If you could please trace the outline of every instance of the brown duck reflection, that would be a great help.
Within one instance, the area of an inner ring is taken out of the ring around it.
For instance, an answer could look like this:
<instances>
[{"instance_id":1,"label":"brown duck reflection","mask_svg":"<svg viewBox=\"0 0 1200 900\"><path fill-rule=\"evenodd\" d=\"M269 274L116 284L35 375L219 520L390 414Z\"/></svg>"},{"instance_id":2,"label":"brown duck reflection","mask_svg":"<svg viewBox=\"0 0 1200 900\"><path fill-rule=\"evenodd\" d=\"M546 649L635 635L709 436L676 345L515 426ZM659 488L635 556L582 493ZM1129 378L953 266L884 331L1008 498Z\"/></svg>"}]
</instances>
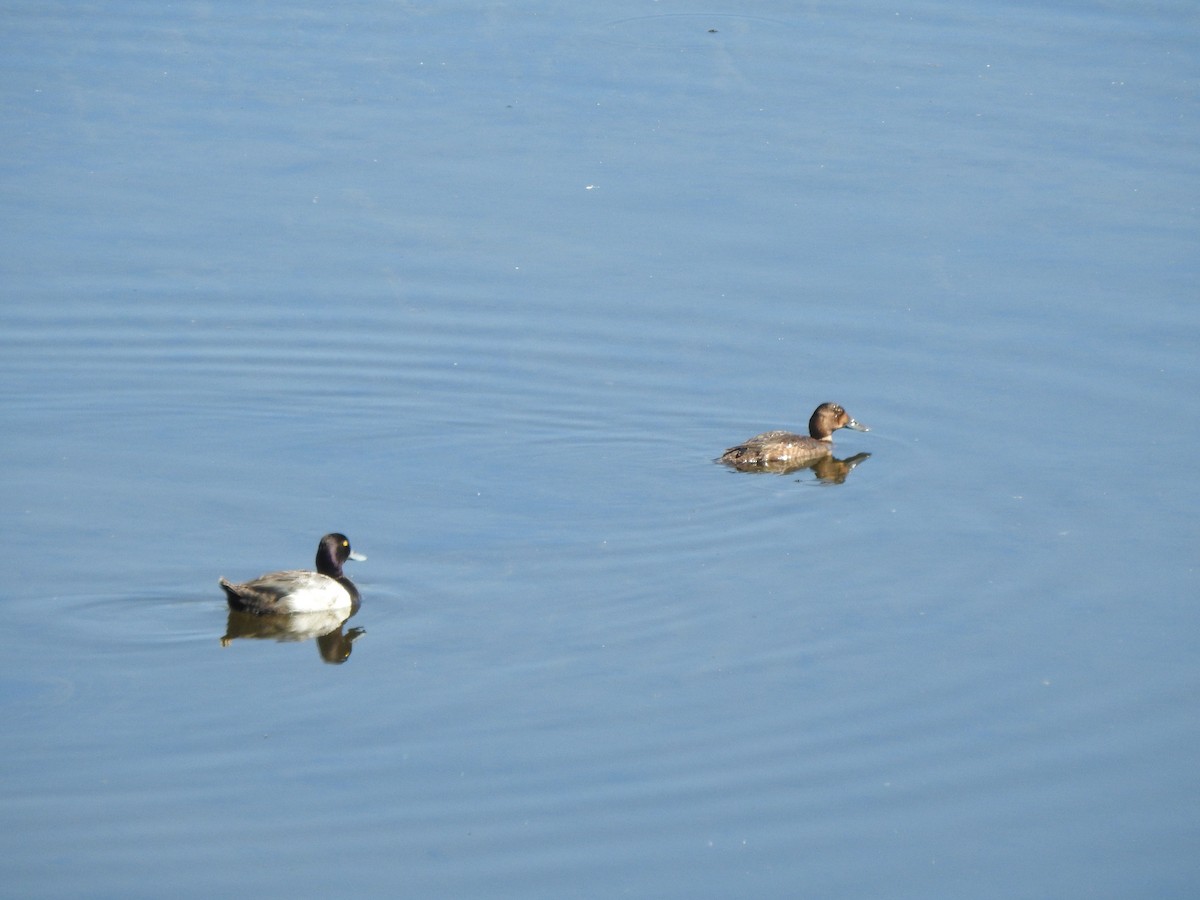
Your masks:
<instances>
[{"instance_id":1,"label":"brown duck reflection","mask_svg":"<svg viewBox=\"0 0 1200 900\"><path fill-rule=\"evenodd\" d=\"M300 642L315 639L321 659L329 664L341 664L350 657L353 642L366 631L358 627L344 630L343 625L357 612L357 607L351 610L346 609L324 612L283 615L261 615L233 609L229 609L226 633L221 639L222 646L227 647L236 639L273 640L279 642Z\"/></svg>"},{"instance_id":2,"label":"brown duck reflection","mask_svg":"<svg viewBox=\"0 0 1200 900\"><path fill-rule=\"evenodd\" d=\"M754 473L766 473L785 475L811 469L818 480L824 483L835 484L842 484L854 468L872 455L864 452L845 459L838 459L831 455L799 462L791 461L773 461L741 463L724 460L717 460L738 471Z\"/></svg>"}]
</instances>

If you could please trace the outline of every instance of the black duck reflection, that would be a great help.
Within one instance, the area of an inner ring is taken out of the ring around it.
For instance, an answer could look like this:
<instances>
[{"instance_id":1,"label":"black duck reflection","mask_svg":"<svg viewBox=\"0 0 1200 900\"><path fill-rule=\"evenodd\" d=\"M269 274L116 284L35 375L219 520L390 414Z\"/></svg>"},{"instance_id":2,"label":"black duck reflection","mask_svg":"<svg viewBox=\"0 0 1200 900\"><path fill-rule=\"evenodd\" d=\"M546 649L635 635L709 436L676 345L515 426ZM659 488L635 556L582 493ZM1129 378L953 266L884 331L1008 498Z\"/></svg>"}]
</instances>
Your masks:
<instances>
[{"instance_id":1,"label":"black duck reflection","mask_svg":"<svg viewBox=\"0 0 1200 900\"><path fill-rule=\"evenodd\" d=\"M221 639L221 645L226 648L238 639L272 640L278 642L302 642L315 639L321 659L329 664L341 664L348 659L352 651L353 642L366 631L359 627L344 629L345 623L358 611L357 603L348 610L284 615L264 615L237 609L229 609L225 635Z\"/></svg>"}]
</instances>

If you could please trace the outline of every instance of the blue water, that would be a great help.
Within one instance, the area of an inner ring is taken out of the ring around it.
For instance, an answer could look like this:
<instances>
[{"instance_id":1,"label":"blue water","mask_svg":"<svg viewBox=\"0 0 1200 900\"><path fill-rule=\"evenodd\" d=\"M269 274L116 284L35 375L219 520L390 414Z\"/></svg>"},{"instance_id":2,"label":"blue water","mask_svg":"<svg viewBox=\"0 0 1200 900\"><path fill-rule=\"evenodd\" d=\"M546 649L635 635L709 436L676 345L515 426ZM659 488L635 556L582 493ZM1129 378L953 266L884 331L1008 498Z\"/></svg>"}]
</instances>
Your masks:
<instances>
[{"instance_id":1,"label":"blue water","mask_svg":"<svg viewBox=\"0 0 1200 900\"><path fill-rule=\"evenodd\" d=\"M11 633L0 671L0 879L14 896L405 895L463 897L1192 897L1198 880L1197 482L1189 451L1199 436L1199 15L1191 5L739 4L709 12L677 4L358 4L10 4L0 34L5 139L0 144L0 447L10 580L0 595ZM216 579L310 564L320 534L342 530L369 559L348 569L364 597L349 656L277 633L235 637ZM711 462L725 448L767 428L799 428L824 400L840 402L872 432L835 435L836 457L871 454L842 479L733 472Z\"/></svg>"}]
</instances>

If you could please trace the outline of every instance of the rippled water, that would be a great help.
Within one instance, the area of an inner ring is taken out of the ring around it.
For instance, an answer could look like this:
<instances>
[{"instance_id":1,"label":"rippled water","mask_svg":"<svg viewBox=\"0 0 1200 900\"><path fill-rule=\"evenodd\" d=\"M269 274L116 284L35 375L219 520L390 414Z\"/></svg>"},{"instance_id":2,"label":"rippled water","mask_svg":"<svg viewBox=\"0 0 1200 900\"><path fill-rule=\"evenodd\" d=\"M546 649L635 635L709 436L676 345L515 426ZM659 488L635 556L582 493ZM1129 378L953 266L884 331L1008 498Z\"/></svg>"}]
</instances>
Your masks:
<instances>
[{"instance_id":1,"label":"rippled water","mask_svg":"<svg viewBox=\"0 0 1200 900\"><path fill-rule=\"evenodd\" d=\"M3 602L13 636L0 673L5 755L0 874L22 896L268 895L981 897L1190 896L1197 880L1196 477L1174 454L1197 436L1197 15L1188 4L1117 7L743 5L711 14L657 4L421 7L370 3L252 7L183 3L159 9L18 4L5 24L0 385L10 578ZM319 535L343 530L370 559L349 569L365 600L338 639L248 628L228 614L216 580L309 564ZM837 433L837 458L869 454L849 473L741 474L712 463L722 449L769 427L799 428L824 400L841 402L871 433Z\"/></svg>"}]
</instances>

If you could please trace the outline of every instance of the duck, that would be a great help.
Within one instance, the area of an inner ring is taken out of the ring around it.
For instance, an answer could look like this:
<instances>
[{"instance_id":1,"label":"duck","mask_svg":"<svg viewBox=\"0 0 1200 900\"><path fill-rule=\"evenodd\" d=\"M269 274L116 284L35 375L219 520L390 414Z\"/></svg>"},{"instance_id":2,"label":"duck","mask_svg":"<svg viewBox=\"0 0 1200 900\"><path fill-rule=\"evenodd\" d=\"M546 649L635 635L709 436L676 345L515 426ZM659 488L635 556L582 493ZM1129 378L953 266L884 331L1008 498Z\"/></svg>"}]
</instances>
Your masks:
<instances>
[{"instance_id":1,"label":"duck","mask_svg":"<svg viewBox=\"0 0 1200 900\"><path fill-rule=\"evenodd\" d=\"M269 573L243 583L232 583L223 577L218 582L225 593L231 609L260 615L317 613L338 610L356 610L361 597L353 583L343 574L342 567L347 560L364 561L366 556L352 551L348 538L340 533L329 533L320 538L316 556L316 571L296 570Z\"/></svg>"},{"instance_id":2,"label":"duck","mask_svg":"<svg viewBox=\"0 0 1200 900\"><path fill-rule=\"evenodd\" d=\"M794 465L817 460L833 453L832 433L842 427L865 433L871 429L852 418L843 407L827 401L816 408L809 420L809 435L805 436L782 430L761 433L725 451L717 461L740 468L750 468L781 464Z\"/></svg>"}]
</instances>

